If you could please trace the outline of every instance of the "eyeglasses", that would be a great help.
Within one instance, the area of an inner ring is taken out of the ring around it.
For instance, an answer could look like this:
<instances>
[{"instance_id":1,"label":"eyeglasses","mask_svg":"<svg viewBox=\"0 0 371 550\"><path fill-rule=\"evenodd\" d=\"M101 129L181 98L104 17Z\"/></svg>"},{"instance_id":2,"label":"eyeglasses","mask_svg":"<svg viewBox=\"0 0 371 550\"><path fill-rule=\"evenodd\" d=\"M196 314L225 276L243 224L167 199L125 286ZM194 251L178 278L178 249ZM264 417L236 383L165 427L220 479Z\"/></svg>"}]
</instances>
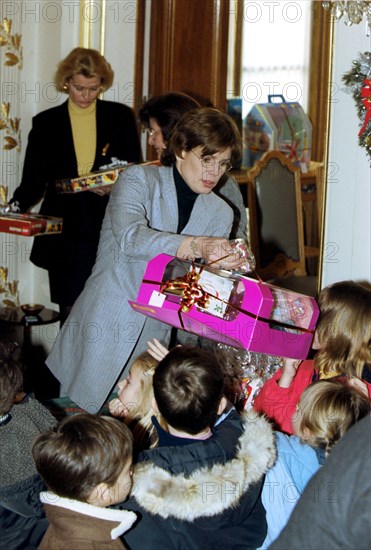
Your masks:
<instances>
[{"instance_id":1,"label":"eyeglasses","mask_svg":"<svg viewBox=\"0 0 371 550\"><path fill-rule=\"evenodd\" d=\"M203 157L199 157L193 150L190 151L200 160L202 165L208 170L210 170L210 171L215 169L215 165L218 164L219 170L220 170L224 173L229 171L232 167L231 161L227 160L219 162L212 156L208 155L207 155Z\"/></svg>"},{"instance_id":2,"label":"eyeglasses","mask_svg":"<svg viewBox=\"0 0 371 550\"><path fill-rule=\"evenodd\" d=\"M89 94L95 94L100 93L101 89L101 86L98 86L84 87L80 85L74 84L74 83L70 81L70 83L75 90L79 93L83 93L86 92Z\"/></svg>"}]
</instances>

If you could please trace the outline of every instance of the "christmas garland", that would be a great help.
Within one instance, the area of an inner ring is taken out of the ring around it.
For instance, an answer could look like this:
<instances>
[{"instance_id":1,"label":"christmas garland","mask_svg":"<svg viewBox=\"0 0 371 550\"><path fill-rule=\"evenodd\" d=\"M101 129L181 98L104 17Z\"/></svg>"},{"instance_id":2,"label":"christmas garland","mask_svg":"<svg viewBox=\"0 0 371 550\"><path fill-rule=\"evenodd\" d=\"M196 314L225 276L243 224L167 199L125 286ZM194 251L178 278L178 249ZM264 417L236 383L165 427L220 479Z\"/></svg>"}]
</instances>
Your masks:
<instances>
[{"instance_id":1,"label":"christmas garland","mask_svg":"<svg viewBox=\"0 0 371 550\"><path fill-rule=\"evenodd\" d=\"M343 75L342 79L350 93L351 93L356 104L357 112L359 118L361 122L361 127L358 135L359 141L359 145L365 148L367 153L371 161L371 52L365 52L360 55L358 60L353 61L353 65L351 70Z\"/></svg>"}]
</instances>

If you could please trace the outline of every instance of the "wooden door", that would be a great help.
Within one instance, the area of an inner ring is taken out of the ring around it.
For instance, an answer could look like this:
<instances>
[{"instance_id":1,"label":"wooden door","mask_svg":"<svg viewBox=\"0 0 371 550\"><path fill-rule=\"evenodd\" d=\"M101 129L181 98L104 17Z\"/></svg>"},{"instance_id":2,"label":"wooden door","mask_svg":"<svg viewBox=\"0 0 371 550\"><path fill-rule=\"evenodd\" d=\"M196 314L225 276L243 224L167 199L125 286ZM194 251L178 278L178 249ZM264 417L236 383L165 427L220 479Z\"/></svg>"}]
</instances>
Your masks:
<instances>
[{"instance_id":1,"label":"wooden door","mask_svg":"<svg viewBox=\"0 0 371 550\"><path fill-rule=\"evenodd\" d=\"M229 0L156 0L152 2L151 13L149 82L149 96L171 91L178 91L189 92L210 101L214 106L225 109L226 105L226 82L228 47Z\"/></svg>"}]
</instances>

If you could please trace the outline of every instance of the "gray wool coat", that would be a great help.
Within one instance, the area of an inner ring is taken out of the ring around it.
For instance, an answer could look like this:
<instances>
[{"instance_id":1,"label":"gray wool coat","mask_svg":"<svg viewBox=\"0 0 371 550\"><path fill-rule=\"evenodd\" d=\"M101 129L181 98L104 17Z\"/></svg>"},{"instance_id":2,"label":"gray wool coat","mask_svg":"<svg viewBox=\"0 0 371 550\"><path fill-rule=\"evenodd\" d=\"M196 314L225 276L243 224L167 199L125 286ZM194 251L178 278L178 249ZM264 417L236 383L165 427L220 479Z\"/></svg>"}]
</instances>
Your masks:
<instances>
[{"instance_id":1,"label":"gray wool coat","mask_svg":"<svg viewBox=\"0 0 371 550\"><path fill-rule=\"evenodd\" d=\"M121 174L112 191L103 222L96 262L92 273L61 330L46 362L51 371L61 384L61 395L67 395L82 408L93 413L98 411L117 383L129 369L133 358L146 349L148 340L156 336L164 345L168 344L171 327L132 310L127 300L135 300L148 261L158 254L165 253L175 256L184 236L212 236L228 238L233 220L233 210L219 197L212 193L198 196L187 224L180 235L176 234L178 222L177 196L171 167L137 166L129 168Z\"/></svg>"}]
</instances>

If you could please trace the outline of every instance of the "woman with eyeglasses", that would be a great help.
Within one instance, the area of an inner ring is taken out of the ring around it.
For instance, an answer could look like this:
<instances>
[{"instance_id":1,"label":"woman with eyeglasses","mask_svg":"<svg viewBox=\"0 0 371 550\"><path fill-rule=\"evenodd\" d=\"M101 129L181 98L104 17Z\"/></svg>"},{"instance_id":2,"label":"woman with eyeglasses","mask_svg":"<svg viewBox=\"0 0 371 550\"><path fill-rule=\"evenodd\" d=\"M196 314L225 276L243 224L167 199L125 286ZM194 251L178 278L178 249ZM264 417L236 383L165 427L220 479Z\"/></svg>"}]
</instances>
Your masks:
<instances>
[{"instance_id":1,"label":"woman with eyeglasses","mask_svg":"<svg viewBox=\"0 0 371 550\"><path fill-rule=\"evenodd\" d=\"M171 165L172 159L167 147L173 128L181 116L188 111L201 106L195 99L187 94L179 92L171 92L153 97L144 103L139 112L139 117L143 125L147 128L148 134L148 144L155 149L158 161L165 166ZM234 219L231 231L230 238L242 238L246 239L247 233L247 222L246 209L242 195L239 186L233 178L229 177L227 169L219 181L217 188L213 190L230 205L234 212Z\"/></svg>"},{"instance_id":2,"label":"woman with eyeglasses","mask_svg":"<svg viewBox=\"0 0 371 550\"><path fill-rule=\"evenodd\" d=\"M59 63L54 79L56 89L69 97L63 104L44 111L34 117L26 151L22 179L10 202L17 205L23 213L43 199L39 213L63 218L63 231L61 235L39 236L35 239L30 258L35 265L48 270L51 301L59 305L62 323L66 318L75 300L82 290L94 264L99 240L99 236L108 198L91 191L73 194L57 194L55 181L84 175L110 163L112 157L129 162L141 162L141 151L135 118L132 110L126 105L98 99L99 94L109 89L113 83L114 73L110 65L97 50L76 47Z\"/></svg>"},{"instance_id":3,"label":"woman with eyeglasses","mask_svg":"<svg viewBox=\"0 0 371 550\"><path fill-rule=\"evenodd\" d=\"M125 378L133 359L147 349L147 342L155 336L164 345L168 344L171 327L134 311L127 301L136 299L148 261L158 254L164 253L181 258L195 259L200 258L223 269L239 269L244 261L228 241L233 221L233 210L213 192L222 176L241 155L241 138L235 123L227 114L212 108L201 108L185 113L173 130L168 146L172 159L171 166L144 165L134 166L122 172L112 190L102 228L96 263L83 291L75 303L67 323L63 327L46 362L50 370L61 383L61 395L67 395L81 407L91 412L97 412L121 378Z\"/></svg>"}]
</instances>

